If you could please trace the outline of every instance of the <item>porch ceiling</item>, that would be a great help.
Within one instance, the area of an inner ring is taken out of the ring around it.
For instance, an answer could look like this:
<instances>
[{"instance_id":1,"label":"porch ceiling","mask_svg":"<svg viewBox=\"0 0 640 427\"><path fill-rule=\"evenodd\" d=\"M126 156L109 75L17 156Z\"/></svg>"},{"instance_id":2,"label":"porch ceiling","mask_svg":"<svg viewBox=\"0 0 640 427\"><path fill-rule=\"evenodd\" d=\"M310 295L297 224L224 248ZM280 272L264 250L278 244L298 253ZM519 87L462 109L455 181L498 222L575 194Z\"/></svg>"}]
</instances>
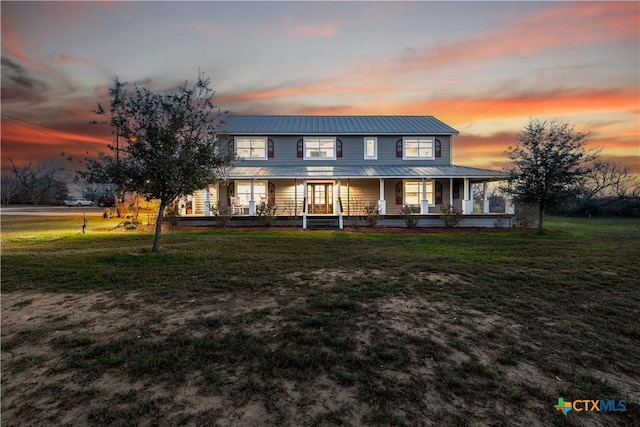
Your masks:
<instances>
[{"instance_id":1,"label":"porch ceiling","mask_svg":"<svg viewBox=\"0 0 640 427\"><path fill-rule=\"evenodd\" d=\"M510 178L507 173L484 169L462 166L451 165L431 166L381 165L365 166L361 165L341 165L337 166L264 166L250 167L238 166L230 168L228 172L228 179L246 179L250 178L275 179L286 179L299 178L303 179L322 178L463 178L489 180L502 180Z\"/></svg>"}]
</instances>

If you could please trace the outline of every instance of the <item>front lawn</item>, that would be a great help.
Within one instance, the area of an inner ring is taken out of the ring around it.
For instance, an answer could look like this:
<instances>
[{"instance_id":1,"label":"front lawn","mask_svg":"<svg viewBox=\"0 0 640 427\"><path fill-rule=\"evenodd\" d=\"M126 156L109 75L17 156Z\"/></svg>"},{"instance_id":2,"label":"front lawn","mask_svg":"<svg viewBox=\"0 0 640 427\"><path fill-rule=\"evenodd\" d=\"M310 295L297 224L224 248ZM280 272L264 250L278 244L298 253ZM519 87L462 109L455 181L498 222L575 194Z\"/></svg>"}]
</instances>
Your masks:
<instances>
[{"instance_id":1,"label":"front lawn","mask_svg":"<svg viewBox=\"0 0 640 427\"><path fill-rule=\"evenodd\" d=\"M545 236L526 231L425 234L364 233L343 231L290 231L214 229L164 232L161 254L150 253L152 232L113 230L114 221L90 220L86 234L80 233L79 218L2 217L2 423L7 426L54 425L506 425L632 426L640 424L640 329L637 318L640 311L640 220L547 218ZM619 413L570 411L566 417L553 408L559 399L625 399L628 411Z\"/></svg>"}]
</instances>

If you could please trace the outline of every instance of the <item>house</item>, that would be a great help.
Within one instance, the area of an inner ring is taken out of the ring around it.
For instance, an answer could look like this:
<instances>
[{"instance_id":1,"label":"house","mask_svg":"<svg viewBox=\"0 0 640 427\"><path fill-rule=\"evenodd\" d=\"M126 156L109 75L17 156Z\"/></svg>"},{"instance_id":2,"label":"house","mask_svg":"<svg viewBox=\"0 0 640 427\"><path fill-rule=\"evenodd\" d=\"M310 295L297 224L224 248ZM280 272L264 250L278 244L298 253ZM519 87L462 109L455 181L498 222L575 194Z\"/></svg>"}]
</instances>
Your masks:
<instances>
[{"instance_id":1,"label":"house","mask_svg":"<svg viewBox=\"0 0 640 427\"><path fill-rule=\"evenodd\" d=\"M487 183L509 179L507 173L452 164L453 142L458 131L432 116L229 116L224 126L228 149L236 153L238 160L229 170L226 182L213 185L208 189L186 197L182 204L182 216L211 216L213 207L219 204L231 206L236 217L253 217L262 203L277 207L277 216L299 219L303 229L315 218L335 219L336 226L343 228L345 218L362 215L369 209L378 209L381 216L381 225L404 225L401 214L409 209L421 217L419 226L442 226L441 207L450 207L463 214L462 226L511 226L512 208L506 202L506 212L491 213L487 199ZM480 203L473 201L472 194L481 194ZM481 190L472 192L474 185Z\"/></svg>"}]
</instances>

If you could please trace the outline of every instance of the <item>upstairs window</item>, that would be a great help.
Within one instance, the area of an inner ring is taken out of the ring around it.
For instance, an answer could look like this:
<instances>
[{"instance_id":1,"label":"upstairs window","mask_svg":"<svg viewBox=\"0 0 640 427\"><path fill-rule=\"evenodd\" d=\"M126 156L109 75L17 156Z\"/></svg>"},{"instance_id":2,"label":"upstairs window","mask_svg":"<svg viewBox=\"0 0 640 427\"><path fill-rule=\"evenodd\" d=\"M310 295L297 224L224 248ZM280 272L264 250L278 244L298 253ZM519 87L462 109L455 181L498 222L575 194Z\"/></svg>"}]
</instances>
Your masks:
<instances>
[{"instance_id":1,"label":"upstairs window","mask_svg":"<svg viewBox=\"0 0 640 427\"><path fill-rule=\"evenodd\" d=\"M236 155L240 158L251 160L256 160L267 159L267 139L264 137L238 137L235 139L236 149Z\"/></svg>"},{"instance_id":2,"label":"upstairs window","mask_svg":"<svg viewBox=\"0 0 640 427\"><path fill-rule=\"evenodd\" d=\"M377 137L364 137L364 159L373 160L377 159Z\"/></svg>"},{"instance_id":3,"label":"upstairs window","mask_svg":"<svg viewBox=\"0 0 640 427\"><path fill-rule=\"evenodd\" d=\"M308 137L304 139L304 158L310 160L336 160L336 139L329 137Z\"/></svg>"},{"instance_id":4,"label":"upstairs window","mask_svg":"<svg viewBox=\"0 0 640 427\"><path fill-rule=\"evenodd\" d=\"M403 140L404 147L403 154L403 159L434 159L434 139L430 137L405 137Z\"/></svg>"}]
</instances>

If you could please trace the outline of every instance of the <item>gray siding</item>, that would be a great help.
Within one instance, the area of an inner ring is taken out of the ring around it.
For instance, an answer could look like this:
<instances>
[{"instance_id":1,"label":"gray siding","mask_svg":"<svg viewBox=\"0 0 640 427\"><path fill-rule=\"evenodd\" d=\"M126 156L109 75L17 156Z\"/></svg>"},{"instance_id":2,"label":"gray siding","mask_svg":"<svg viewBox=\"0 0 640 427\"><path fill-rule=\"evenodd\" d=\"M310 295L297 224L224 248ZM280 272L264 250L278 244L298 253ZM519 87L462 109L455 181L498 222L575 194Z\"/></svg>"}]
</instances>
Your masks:
<instances>
[{"instance_id":1,"label":"gray siding","mask_svg":"<svg viewBox=\"0 0 640 427\"><path fill-rule=\"evenodd\" d=\"M236 166L329 166L338 164L351 165L373 165L377 164L417 166L438 165L451 165L451 135L423 135L427 136L433 136L441 141L441 157L430 160L406 160L396 157L396 141L402 139L403 135L393 136L382 136L373 134L366 136L378 138L378 160L364 160L364 136L337 136L343 143L343 157L332 160L307 160L297 157L297 141L304 136L272 135L262 135L274 141L274 157L266 160L241 160L236 162ZM336 135L324 135L333 138ZM236 136L244 136L240 134Z\"/></svg>"}]
</instances>

